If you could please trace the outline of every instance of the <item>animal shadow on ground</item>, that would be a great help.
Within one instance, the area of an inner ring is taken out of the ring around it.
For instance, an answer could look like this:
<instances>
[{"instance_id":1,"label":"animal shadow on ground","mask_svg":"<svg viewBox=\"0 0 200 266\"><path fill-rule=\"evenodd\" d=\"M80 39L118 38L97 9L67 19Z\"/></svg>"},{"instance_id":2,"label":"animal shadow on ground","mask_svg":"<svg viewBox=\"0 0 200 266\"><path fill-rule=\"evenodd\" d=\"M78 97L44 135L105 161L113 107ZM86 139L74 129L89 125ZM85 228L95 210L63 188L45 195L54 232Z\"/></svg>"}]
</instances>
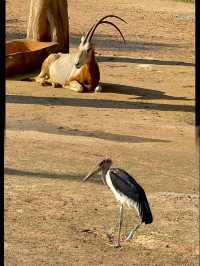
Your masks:
<instances>
[{"instance_id":1,"label":"animal shadow on ground","mask_svg":"<svg viewBox=\"0 0 200 266\"><path fill-rule=\"evenodd\" d=\"M20 130L24 131L35 130L39 132L58 135L73 136L77 136L91 138L95 138L105 140L118 142L123 143L145 143L143 142L150 143L166 143L170 142L169 140L138 136L123 134L107 132L99 130L82 130L75 128L59 126L57 124L53 123L48 123L45 121L37 121L37 123L25 119L23 124L16 121L12 122L7 121L6 125L6 129L13 130Z\"/></svg>"},{"instance_id":2,"label":"animal shadow on ground","mask_svg":"<svg viewBox=\"0 0 200 266\"><path fill-rule=\"evenodd\" d=\"M195 111L195 107L191 105L169 104L153 103L137 102L117 100L103 99L98 99L78 98L77 95L74 98L70 97L51 97L39 96L23 95L19 95L13 94L6 96L6 103L25 104L37 104L57 106L68 106L79 107L96 108L100 108L123 109L138 109L151 110L170 111L193 112Z\"/></svg>"},{"instance_id":3,"label":"animal shadow on ground","mask_svg":"<svg viewBox=\"0 0 200 266\"><path fill-rule=\"evenodd\" d=\"M102 56L96 56L97 61L100 62L111 62L128 63L139 64L156 65L160 65L177 66L189 66L193 67L196 65L190 62L176 61L168 60L150 59L137 58L122 56L106 56L100 55Z\"/></svg>"},{"instance_id":4,"label":"animal shadow on ground","mask_svg":"<svg viewBox=\"0 0 200 266\"><path fill-rule=\"evenodd\" d=\"M108 83L100 83L102 84L103 92L115 93L120 94L133 95L138 96L137 99L143 99L141 100L150 99L156 99L175 100L192 100L185 97L179 97L167 95L162 91L151 89L147 89L139 87L135 87L124 85Z\"/></svg>"}]
</instances>

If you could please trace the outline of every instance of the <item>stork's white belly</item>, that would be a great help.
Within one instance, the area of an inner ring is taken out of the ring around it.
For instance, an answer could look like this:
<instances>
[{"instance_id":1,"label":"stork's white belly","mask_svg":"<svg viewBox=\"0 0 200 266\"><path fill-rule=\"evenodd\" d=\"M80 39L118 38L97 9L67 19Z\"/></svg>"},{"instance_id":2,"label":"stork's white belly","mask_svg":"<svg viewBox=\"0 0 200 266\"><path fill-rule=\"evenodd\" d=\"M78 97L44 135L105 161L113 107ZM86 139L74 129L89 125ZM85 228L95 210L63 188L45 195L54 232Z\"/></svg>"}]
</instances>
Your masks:
<instances>
[{"instance_id":1,"label":"stork's white belly","mask_svg":"<svg viewBox=\"0 0 200 266\"><path fill-rule=\"evenodd\" d=\"M79 71L75 66L76 54L62 54L59 58L50 65L49 69L50 79L54 82L63 85L65 81L69 79L73 72L77 72Z\"/></svg>"},{"instance_id":2,"label":"stork's white belly","mask_svg":"<svg viewBox=\"0 0 200 266\"><path fill-rule=\"evenodd\" d=\"M109 187L115 196L117 200L118 201L122 204L126 203L130 209L130 207L135 207L136 203L131 199L127 197L127 196L122 193L121 193L114 188L116 187L114 187L110 178L110 173L109 175L110 170L109 169L106 175L106 182Z\"/></svg>"}]
</instances>

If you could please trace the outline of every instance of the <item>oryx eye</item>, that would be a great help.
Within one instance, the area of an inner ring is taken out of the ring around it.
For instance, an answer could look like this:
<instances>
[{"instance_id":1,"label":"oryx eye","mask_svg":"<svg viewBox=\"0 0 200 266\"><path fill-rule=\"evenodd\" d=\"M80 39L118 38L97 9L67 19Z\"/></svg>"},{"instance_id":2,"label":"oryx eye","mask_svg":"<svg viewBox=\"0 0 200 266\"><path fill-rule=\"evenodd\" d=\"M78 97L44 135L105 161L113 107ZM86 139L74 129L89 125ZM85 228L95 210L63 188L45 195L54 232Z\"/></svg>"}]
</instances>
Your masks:
<instances>
[{"instance_id":1,"label":"oryx eye","mask_svg":"<svg viewBox=\"0 0 200 266\"><path fill-rule=\"evenodd\" d=\"M87 49L87 53L89 53L89 52L92 48L91 47Z\"/></svg>"}]
</instances>

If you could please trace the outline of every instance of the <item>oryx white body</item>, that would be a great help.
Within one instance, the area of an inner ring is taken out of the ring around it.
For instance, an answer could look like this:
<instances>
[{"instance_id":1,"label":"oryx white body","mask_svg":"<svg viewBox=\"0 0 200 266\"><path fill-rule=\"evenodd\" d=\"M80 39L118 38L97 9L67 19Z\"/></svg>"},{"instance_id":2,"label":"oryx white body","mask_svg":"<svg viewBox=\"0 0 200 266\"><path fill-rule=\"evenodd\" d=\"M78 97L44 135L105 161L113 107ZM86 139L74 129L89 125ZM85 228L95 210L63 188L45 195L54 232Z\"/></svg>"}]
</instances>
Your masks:
<instances>
[{"instance_id":1,"label":"oryx white body","mask_svg":"<svg viewBox=\"0 0 200 266\"><path fill-rule=\"evenodd\" d=\"M82 68L78 69L75 66L75 59L76 61L77 54L73 54L72 53L68 54L61 54L60 57L53 62L49 65L49 73L50 79L54 82L59 84L64 85L66 80L69 80L71 76L76 75L80 73L81 69Z\"/></svg>"}]
</instances>

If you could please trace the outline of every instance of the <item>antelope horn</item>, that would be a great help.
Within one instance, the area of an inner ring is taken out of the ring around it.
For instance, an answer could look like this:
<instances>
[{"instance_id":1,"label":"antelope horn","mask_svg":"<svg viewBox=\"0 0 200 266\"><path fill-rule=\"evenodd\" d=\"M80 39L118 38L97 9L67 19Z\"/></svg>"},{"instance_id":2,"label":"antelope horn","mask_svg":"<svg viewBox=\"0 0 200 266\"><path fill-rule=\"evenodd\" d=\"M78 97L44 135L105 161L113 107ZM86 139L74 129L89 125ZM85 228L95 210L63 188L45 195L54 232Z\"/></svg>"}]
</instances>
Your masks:
<instances>
[{"instance_id":1,"label":"antelope horn","mask_svg":"<svg viewBox=\"0 0 200 266\"><path fill-rule=\"evenodd\" d=\"M117 30L120 34L124 42L125 45L126 43L125 39L122 33L118 27L113 23L109 21L103 21L99 24L109 24L113 26L113 28L114 26L116 30L117 28Z\"/></svg>"},{"instance_id":2,"label":"antelope horn","mask_svg":"<svg viewBox=\"0 0 200 266\"><path fill-rule=\"evenodd\" d=\"M109 15L105 16L98 21L94 27L93 25L93 28L90 33L88 37L89 42L92 38L95 31L98 26L99 25L100 25L103 20L109 17L113 17L118 19L126 23L128 23L126 21L119 17L114 15Z\"/></svg>"},{"instance_id":3,"label":"antelope horn","mask_svg":"<svg viewBox=\"0 0 200 266\"><path fill-rule=\"evenodd\" d=\"M84 40L84 44L85 44L87 40L90 33L94 27L94 24L87 33L87 34Z\"/></svg>"},{"instance_id":4,"label":"antelope horn","mask_svg":"<svg viewBox=\"0 0 200 266\"><path fill-rule=\"evenodd\" d=\"M84 43L88 40L90 41L91 40L94 33L99 24L102 24L100 23L104 21L103 20L109 17L113 17L118 19L126 23L127 23L125 20L115 15L107 15L102 18L95 24L91 27L87 34L85 38ZM111 24L111 23L112 22L108 23ZM115 26L114 26L115 28L117 27ZM121 31L120 34L121 36Z\"/></svg>"}]
</instances>

